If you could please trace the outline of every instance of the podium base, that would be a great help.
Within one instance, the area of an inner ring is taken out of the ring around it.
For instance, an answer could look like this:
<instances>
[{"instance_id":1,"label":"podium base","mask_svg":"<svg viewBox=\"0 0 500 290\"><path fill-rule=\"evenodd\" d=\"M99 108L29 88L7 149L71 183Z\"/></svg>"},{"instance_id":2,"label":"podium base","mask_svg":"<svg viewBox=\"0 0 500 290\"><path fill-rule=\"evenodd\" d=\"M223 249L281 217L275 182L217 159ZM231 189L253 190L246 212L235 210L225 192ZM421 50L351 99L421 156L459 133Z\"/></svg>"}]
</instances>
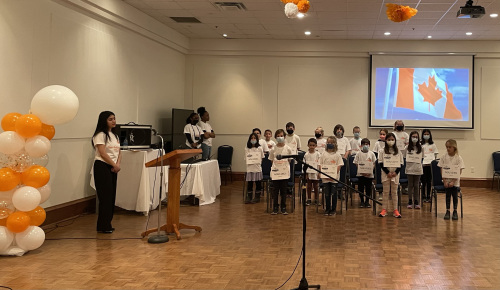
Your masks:
<instances>
[{"instance_id":1,"label":"podium base","mask_svg":"<svg viewBox=\"0 0 500 290\"><path fill-rule=\"evenodd\" d=\"M163 233L164 234L160 233L160 234L155 235L148 238L148 243L157 244L161 243L165 243L169 241L169 239L167 235Z\"/></svg>"}]
</instances>

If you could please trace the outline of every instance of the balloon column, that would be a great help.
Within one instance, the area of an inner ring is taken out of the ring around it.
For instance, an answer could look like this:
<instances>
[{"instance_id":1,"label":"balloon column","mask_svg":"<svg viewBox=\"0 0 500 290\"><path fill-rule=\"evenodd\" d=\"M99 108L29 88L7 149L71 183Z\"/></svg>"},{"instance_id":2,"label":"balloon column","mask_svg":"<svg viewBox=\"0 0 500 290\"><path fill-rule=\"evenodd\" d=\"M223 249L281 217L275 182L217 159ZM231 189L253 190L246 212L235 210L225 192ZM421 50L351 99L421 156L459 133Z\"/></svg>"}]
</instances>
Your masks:
<instances>
[{"instance_id":1,"label":"balloon column","mask_svg":"<svg viewBox=\"0 0 500 290\"><path fill-rule=\"evenodd\" d=\"M48 154L51 148L51 140L55 134L54 125L62 124L71 121L77 114L79 103L77 96L68 88L58 85L52 85L42 89L32 98L30 114L22 114L15 112L4 115L1 121L3 131L0 135L0 255L22 255L27 251L39 248L45 240L45 233L39 226L45 221L46 213L40 205L50 197L51 189L49 184L50 174L46 167L49 161Z\"/></svg>"}]
</instances>

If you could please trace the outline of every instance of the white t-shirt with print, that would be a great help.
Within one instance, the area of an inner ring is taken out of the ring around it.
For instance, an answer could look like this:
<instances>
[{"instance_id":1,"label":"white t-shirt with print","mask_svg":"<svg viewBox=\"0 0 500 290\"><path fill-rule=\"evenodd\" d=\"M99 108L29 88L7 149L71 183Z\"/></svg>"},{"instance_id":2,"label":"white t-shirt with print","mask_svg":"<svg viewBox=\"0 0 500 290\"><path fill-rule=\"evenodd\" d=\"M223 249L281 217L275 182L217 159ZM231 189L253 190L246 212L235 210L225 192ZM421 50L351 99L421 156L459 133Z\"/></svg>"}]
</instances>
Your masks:
<instances>
[{"instance_id":1,"label":"white t-shirt with print","mask_svg":"<svg viewBox=\"0 0 500 290\"><path fill-rule=\"evenodd\" d=\"M356 164L371 163L373 164L373 168L375 168L375 163L377 159L373 151L364 152L360 151L359 153L355 155L353 163ZM368 178L374 178L373 170ZM358 170L357 176L363 176Z\"/></svg>"},{"instance_id":2,"label":"white t-shirt with print","mask_svg":"<svg viewBox=\"0 0 500 290\"><path fill-rule=\"evenodd\" d=\"M422 148L424 152L424 159L423 163L424 165L428 165L434 160L435 160L436 155L434 155L439 153L437 147L435 143L432 144L426 143L422 145Z\"/></svg>"},{"instance_id":3,"label":"white t-shirt with print","mask_svg":"<svg viewBox=\"0 0 500 290\"><path fill-rule=\"evenodd\" d=\"M338 148L337 153L339 153L342 157L344 156L346 152L351 150L351 146L349 141L346 137L338 138L336 136L337 140L337 144Z\"/></svg>"},{"instance_id":4,"label":"white t-shirt with print","mask_svg":"<svg viewBox=\"0 0 500 290\"><path fill-rule=\"evenodd\" d=\"M335 164L338 166L343 166L344 164L342 156L338 152L332 152L324 151L320 158L320 165L323 164ZM322 178L322 182L325 183L329 182L332 183L336 183L336 181L329 180L329 178L324 178L324 175ZM339 173L340 175L340 170Z\"/></svg>"},{"instance_id":5,"label":"white t-shirt with print","mask_svg":"<svg viewBox=\"0 0 500 290\"><path fill-rule=\"evenodd\" d=\"M351 150L351 155L355 155L360 152L361 146L361 138L355 139L356 138L352 138L349 142L350 142Z\"/></svg>"},{"instance_id":6,"label":"white t-shirt with print","mask_svg":"<svg viewBox=\"0 0 500 290\"><path fill-rule=\"evenodd\" d=\"M327 138L322 137L321 139L316 138L317 142L316 152L317 150L321 155L326 149Z\"/></svg>"},{"instance_id":7,"label":"white t-shirt with print","mask_svg":"<svg viewBox=\"0 0 500 290\"><path fill-rule=\"evenodd\" d=\"M288 135L288 133L285 137L285 144L289 146L292 149L293 153L291 154L297 154L299 149L301 148L301 144L300 139L298 135L294 134L291 136Z\"/></svg>"},{"instance_id":8,"label":"white t-shirt with print","mask_svg":"<svg viewBox=\"0 0 500 290\"><path fill-rule=\"evenodd\" d=\"M202 121L200 120L197 125L202 129L203 133L211 133L213 130L210 124ZM212 146L212 138L208 138L203 140L203 143L209 146Z\"/></svg>"},{"instance_id":9,"label":"white t-shirt with print","mask_svg":"<svg viewBox=\"0 0 500 290\"><path fill-rule=\"evenodd\" d=\"M264 158L264 154L262 146L249 148L245 146L245 150L244 161L246 161L246 157L248 154L249 153L260 155L262 160ZM262 168L261 163L257 163L259 164L247 164L246 167L246 172L262 172Z\"/></svg>"},{"instance_id":10,"label":"white t-shirt with print","mask_svg":"<svg viewBox=\"0 0 500 290\"><path fill-rule=\"evenodd\" d=\"M202 136L203 132L202 128L197 125L187 124L186 124L184 128L184 134L190 134L191 136L192 141L195 143L197 143L197 148L201 148L201 144L198 144L198 142ZM191 145L187 139L186 137L186 145L190 147L191 149Z\"/></svg>"},{"instance_id":11,"label":"white t-shirt with print","mask_svg":"<svg viewBox=\"0 0 500 290\"><path fill-rule=\"evenodd\" d=\"M381 167L383 167L383 163L384 157L385 152L384 149L381 149L378 154L378 162L381 163ZM383 182L389 180L386 173L382 170L381 171L381 181ZM403 165L404 163L403 155L401 151L399 149L397 154L400 160L400 164ZM397 184L399 183L400 174L397 174L393 181ZM397 168L393 167L388 167L389 172L395 172ZM394 151L391 147L389 150L389 154L394 155Z\"/></svg>"},{"instance_id":12,"label":"white t-shirt with print","mask_svg":"<svg viewBox=\"0 0 500 290\"><path fill-rule=\"evenodd\" d=\"M105 162L106 162L101 156L99 150L97 150L97 145L105 145L105 151L112 160L116 163L118 159L120 151L120 143L118 138L111 132L107 133L110 135L106 143L106 136L104 132L100 132L100 133L93 137L93 141L95 149L95 156L94 160L99 160Z\"/></svg>"},{"instance_id":13,"label":"white t-shirt with print","mask_svg":"<svg viewBox=\"0 0 500 290\"><path fill-rule=\"evenodd\" d=\"M438 167L441 167L453 165L459 165L460 170L461 169L465 169L465 165L461 156L457 154L453 155L455 156L450 156L450 155L446 153L440 159L438 163ZM460 178L456 179L448 179L447 178L448 182L453 181L455 187L459 187L460 185Z\"/></svg>"}]
</instances>

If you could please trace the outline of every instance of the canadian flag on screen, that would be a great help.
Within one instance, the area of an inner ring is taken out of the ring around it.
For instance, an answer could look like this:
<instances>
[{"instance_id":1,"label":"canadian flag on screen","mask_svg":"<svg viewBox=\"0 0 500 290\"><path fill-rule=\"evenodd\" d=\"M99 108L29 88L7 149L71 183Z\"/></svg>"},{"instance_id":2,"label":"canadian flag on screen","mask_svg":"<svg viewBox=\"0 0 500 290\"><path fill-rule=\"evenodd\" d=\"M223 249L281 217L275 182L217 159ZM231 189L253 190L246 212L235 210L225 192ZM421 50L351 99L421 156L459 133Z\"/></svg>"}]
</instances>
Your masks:
<instances>
[{"instance_id":1,"label":"canadian flag on screen","mask_svg":"<svg viewBox=\"0 0 500 290\"><path fill-rule=\"evenodd\" d=\"M405 108L433 116L438 118L462 120L462 113L456 107L453 101L453 95L448 89L447 83L438 77L433 69L429 68L397 68L397 75L398 79L397 84L397 92L394 107Z\"/></svg>"}]
</instances>

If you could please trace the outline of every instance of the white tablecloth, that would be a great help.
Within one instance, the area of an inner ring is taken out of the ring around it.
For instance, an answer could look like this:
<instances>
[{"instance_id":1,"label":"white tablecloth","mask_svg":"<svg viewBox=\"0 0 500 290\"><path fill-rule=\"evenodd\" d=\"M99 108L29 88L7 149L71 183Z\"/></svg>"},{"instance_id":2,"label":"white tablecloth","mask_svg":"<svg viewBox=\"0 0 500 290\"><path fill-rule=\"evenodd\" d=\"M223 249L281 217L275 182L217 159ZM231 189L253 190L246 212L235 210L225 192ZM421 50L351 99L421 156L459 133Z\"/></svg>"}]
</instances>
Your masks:
<instances>
[{"instance_id":1,"label":"white tablecloth","mask_svg":"<svg viewBox=\"0 0 500 290\"><path fill-rule=\"evenodd\" d=\"M145 163L159 157L159 150L122 150L121 170L118 174L117 185L117 192L115 205L126 210L132 210L147 214L151 209L155 209L158 205L158 201L160 181L160 167L145 168ZM162 199L165 198L165 194L167 190L167 184L168 166L164 166L164 182ZM91 178L91 185L93 188L93 175Z\"/></svg>"},{"instance_id":2,"label":"white tablecloth","mask_svg":"<svg viewBox=\"0 0 500 290\"><path fill-rule=\"evenodd\" d=\"M221 183L219 167L217 160L211 160L207 161L204 161L193 164L181 164L181 189L180 196L193 195L200 200L200 205L206 205L215 202L216 196L220 194L220 189ZM186 178L186 171L188 172Z\"/></svg>"}]
</instances>

